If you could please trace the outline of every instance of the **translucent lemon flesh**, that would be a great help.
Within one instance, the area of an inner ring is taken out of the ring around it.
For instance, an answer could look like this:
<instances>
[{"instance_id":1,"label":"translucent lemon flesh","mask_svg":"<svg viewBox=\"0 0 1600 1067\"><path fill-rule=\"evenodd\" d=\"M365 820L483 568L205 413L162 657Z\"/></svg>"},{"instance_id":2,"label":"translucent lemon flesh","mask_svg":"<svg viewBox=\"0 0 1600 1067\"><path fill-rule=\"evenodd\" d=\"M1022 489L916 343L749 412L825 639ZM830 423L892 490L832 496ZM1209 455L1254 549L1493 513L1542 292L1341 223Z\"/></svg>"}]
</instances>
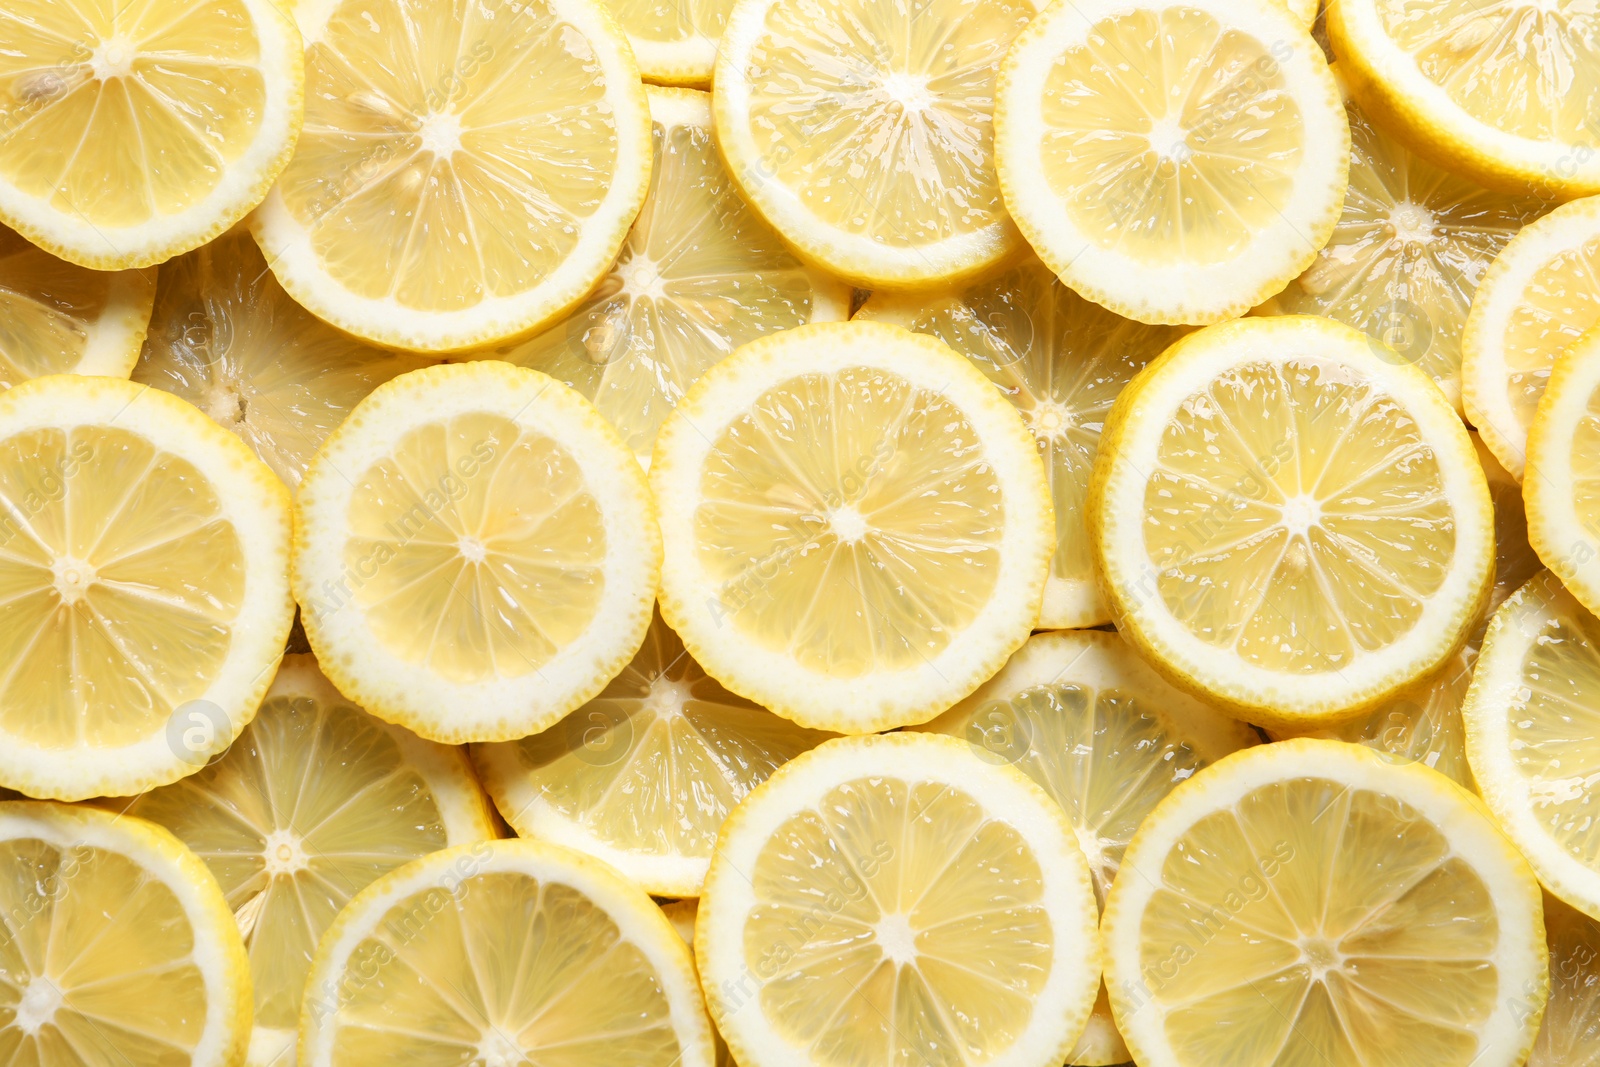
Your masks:
<instances>
[{"instance_id":1,"label":"translucent lemon flesh","mask_svg":"<svg viewBox=\"0 0 1600 1067\"><path fill-rule=\"evenodd\" d=\"M110 426L31 430L0 440L0 495L8 513L0 525L0 687L0 729L43 747L115 747L150 736L180 704L203 696L229 655L237 615L244 601L247 563L238 532L226 517L213 483L186 459L156 447L143 436Z\"/></svg>"},{"instance_id":2,"label":"translucent lemon flesh","mask_svg":"<svg viewBox=\"0 0 1600 1067\"><path fill-rule=\"evenodd\" d=\"M1600 955L1600 924L1548 895L1545 899L1545 919L1549 939L1551 988L1548 1006L1533 1051L1527 1062L1528 1067L1594 1067L1600 1063L1600 977L1593 966Z\"/></svg>"},{"instance_id":3,"label":"translucent lemon flesh","mask_svg":"<svg viewBox=\"0 0 1600 1067\"><path fill-rule=\"evenodd\" d=\"M1508 376L1505 387L1514 416L1523 432L1532 423L1556 357L1585 331L1600 321L1600 235L1555 255L1532 275L1512 310L1500 342Z\"/></svg>"}]
</instances>

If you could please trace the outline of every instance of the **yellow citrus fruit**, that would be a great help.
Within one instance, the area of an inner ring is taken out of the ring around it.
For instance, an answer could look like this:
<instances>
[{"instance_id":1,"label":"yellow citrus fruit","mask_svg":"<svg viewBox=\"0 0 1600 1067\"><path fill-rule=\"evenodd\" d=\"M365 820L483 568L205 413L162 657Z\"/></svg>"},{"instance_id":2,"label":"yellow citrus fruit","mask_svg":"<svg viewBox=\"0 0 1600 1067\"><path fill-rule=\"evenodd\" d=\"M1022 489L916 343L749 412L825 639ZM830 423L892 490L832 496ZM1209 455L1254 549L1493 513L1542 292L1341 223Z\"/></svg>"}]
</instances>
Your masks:
<instances>
[{"instance_id":1,"label":"yellow citrus fruit","mask_svg":"<svg viewBox=\"0 0 1600 1067\"><path fill-rule=\"evenodd\" d=\"M1591 328L1556 360L1528 433L1523 496L1526 505L1528 540L1542 561L1592 613L1600 609L1600 329Z\"/></svg>"},{"instance_id":2,"label":"yellow citrus fruit","mask_svg":"<svg viewBox=\"0 0 1600 1067\"><path fill-rule=\"evenodd\" d=\"M710 89L718 44L734 0L606 0L607 5L625 31L645 81L663 85Z\"/></svg>"},{"instance_id":3,"label":"yellow citrus fruit","mask_svg":"<svg viewBox=\"0 0 1600 1067\"><path fill-rule=\"evenodd\" d=\"M1545 897L1545 918L1550 958L1549 999L1539 1034L1526 1067L1595 1067L1600 1064L1600 973L1596 973L1600 956L1600 924L1551 897Z\"/></svg>"}]
</instances>

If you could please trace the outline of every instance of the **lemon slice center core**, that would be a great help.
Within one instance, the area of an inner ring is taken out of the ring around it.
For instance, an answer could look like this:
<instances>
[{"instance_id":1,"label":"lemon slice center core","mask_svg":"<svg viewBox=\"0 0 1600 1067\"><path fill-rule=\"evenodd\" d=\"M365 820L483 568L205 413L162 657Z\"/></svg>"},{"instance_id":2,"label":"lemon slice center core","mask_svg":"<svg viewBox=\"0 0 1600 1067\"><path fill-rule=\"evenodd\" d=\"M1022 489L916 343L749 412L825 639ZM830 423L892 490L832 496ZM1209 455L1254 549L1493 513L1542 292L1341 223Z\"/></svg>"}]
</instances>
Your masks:
<instances>
[{"instance_id":1,"label":"lemon slice center core","mask_svg":"<svg viewBox=\"0 0 1600 1067\"><path fill-rule=\"evenodd\" d=\"M131 75L137 51L133 43L121 35L115 35L101 42L91 53L90 65L93 77L102 82Z\"/></svg>"},{"instance_id":2,"label":"lemon slice center core","mask_svg":"<svg viewBox=\"0 0 1600 1067\"><path fill-rule=\"evenodd\" d=\"M1040 398L1027 413L1026 420L1030 430L1038 441L1050 441L1063 438L1075 424L1074 414L1067 406L1052 398Z\"/></svg>"},{"instance_id":3,"label":"lemon slice center core","mask_svg":"<svg viewBox=\"0 0 1600 1067\"><path fill-rule=\"evenodd\" d=\"M1301 494L1288 498L1281 508L1282 524L1293 538L1304 538L1308 536L1311 529L1319 524L1322 516L1321 503L1311 494Z\"/></svg>"},{"instance_id":4,"label":"lemon slice center core","mask_svg":"<svg viewBox=\"0 0 1600 1067\"><path fill-rule=\"evenodd\" d=\"M863 539L868 531L868 524L857 508L851 505L843 505L830 510L828 514L829 527L834 536L842 543L854 543Z\"/></svg>"},{"instance_id":5,"label":"lemon slice center core","mask_svg":"<svg viewBox=\"0 0 1600 1067\"><path fill-rule=\"evenodd\" d=\"M1436 220L1433 213L1425 207L1407 200L1399 200L1390 210L1388 220L1384 228L1386 234L1409 246L1423 246L1433 243L1436 237Z\"/></svg>"},{"instance_id":6,"label":"lemon slice center core","mask_svg":"<svg viewBox=\"0 0 1600 1067\"><path fill-rule=\"evenodd\" d=\"M265 873L269 876L291 876L308 868L309 859L300 836L287 829L276 829L266 836L264 846Z\"/></svg>"},{"instance_id":7,"label":"lemon slice center core","mask_svg":"<svg viewBox=\"0 0 1600 1067\"><path fill-rule=\"evenodd\" d=\"M1343 956L1332 941L1321 937L1306 937L1301 940L1300 945L1302 956L1314 980L1323 981L1330 972L1341 969L1344 961Z\"/></svg>"},{"instance_id":8,"label":"lemon slice center core","mask_svg":"<svg viewBox=\"0 0 1600 1067\"><path fill-rule=\"evenodd\" d=\"M1191 153L1187 141L1189 130L1177 116L1169 114L1157 119L1152 120L1148 138L1151 149L1163 162L1184 162Z\"/></svg>"},{"instance_id":9,"label":"lemon slice center core","mask_svg":"<svg viewBox=\"0 0 1600 1067\"><path fill-rule=\"evenodd\" d=\"M44 976L36 976L30 979L20 1001L16 1006L13 1022L24 1034L34 1035L52 1021L57 1011L64 1003L64 996L54 982Z\"/></svg>"},{"instance_id":10,"label":"lemon slice center core","mask_svg":"<svg viewBox=\"0 0 1600 1067\"><path fill-rule=\"evenodd\" d=\"M483 1067L514 1067L527 1062L524 1051L505 1035L496 1030L485 1037L478 1047L475 1062L481 1063Z\"/></svg>"},{"instance_id":11,"label":"lemon slice center core","mask_svg":"<svg viewBox=\"0 0 1600 1067\"><path fill-rule=\"evenodd\" d=\"M622 296L631 300L665 298L664 282L660 266L647 255L635 254L617 268L622 284Z\"/></svg>"},{"instance_id":12,"label":"lemon slice center core","mask_svg":"<svg viewBox=\"0 0 1600 1067\"><path fill-rule=\"evenodd\" d=\"M663 676L659 676L651 682L646 699L647 704L658 718L673 718L682 716L687 702L693 697L689 684Z\"/></svg>"},{"instance_id":13,"label":"lemon slice center core","mask_svg":"<svg viewBox=\"0 0 1600 1067\"><path fill-rule=\"evenodd\" d=\"M473 564L482 564L487 558L487 548L481 540L471 535L462 535L457 542L457 548L463 558Z\"/></svg>"},{"instance_id":14,"label":"lemon slice center core","mask_svg":"<svg viewBox=\"0 0 1600 1067\"><path fill-rule=\"evenodd\" d=\"M905 71L894 71L884 77L882 83L882 91L907 114L919 114L933 106L935 97L928 87L928 80L926 76Z\"/></svg>"},{"instance_id":15,"label":"lemon slice center core","mask_svg":"<svg viewBox=\"0 0 1600 1067\"><path fill-rule=\"evenodd\" d=\"M915 943L915 933L908 915L901 913L887 913L880 918L874 929L875 939L884 956L898 966L914 965L918 955Z\"/></svg>"},{"instance_id":16,"label":"lemon slice center core","mask_svg":"<svg viewBox=\"0 0 1600 1067\"><path fill-rule=\"evenodd\" d=\"M63 604L74 605L83 598L97 577L94 567L85 561L71 556L60 556L52 565L53 585Z\"/></svg>"},{"instance_id":17,"label":"lemon slice center core","mask_svg":"<svg viewBox=\"0 0 1600 1067\"><path fill-rule=\"evenodd\" d=\"M442 159L449 159L461 150L463 127L460 116L452 112L432 112L423 119L419 126L419 137L422 148Z\"/></svg>"}]
</instances>

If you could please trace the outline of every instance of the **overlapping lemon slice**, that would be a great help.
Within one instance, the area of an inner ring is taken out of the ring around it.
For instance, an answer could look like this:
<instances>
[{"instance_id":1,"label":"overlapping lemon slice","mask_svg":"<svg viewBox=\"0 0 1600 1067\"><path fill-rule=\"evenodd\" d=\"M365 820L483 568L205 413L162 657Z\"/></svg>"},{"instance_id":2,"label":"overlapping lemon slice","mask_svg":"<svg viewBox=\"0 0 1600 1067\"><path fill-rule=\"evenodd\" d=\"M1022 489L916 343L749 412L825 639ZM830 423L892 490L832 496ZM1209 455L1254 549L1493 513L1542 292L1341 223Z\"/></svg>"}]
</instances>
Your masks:
<instances>
[{"instance_id":1,"label":"overlapping lemon slice","mask_svg":"<svg viewBox=\"0 0 1600 1067\"><path fill-rule=\"evenodd\" d=\"M710 87L718 43L735 0L606 0L607 5L627 35L645 80L658 84L706 89Z\"/></svg>"},{"instance_id":2,"label":"overlapping lemon slice","mask_svg":"<svg viewBox=\"0 0 1600 1067\"><path fill-rule=\"evenodd\" d=\"M394 871L365 888L338 917L320 944L309 978L301 1020L299 1052L301 1067L366 1067L377 1063L580 1064L678 1064L684 1067L712 1067L712 1041L691 955L651 899L598 862L558 846L526 841L499 841L446 849Z\"/></svg>"},{"instance_id":3,"label":"overlapping lemon slice","mask_svg":"<svg viewBox=\"0 0 1600 1067\"><path fill-rule=\"evenodd\" d=\"M205 243L234 224L258 204L290 158L302 122L304 69L301 41L293 22L274 0L134 0L86 5L50 0L8 0L0 19L0 219L46 250L79 265L107 271L149 266Z\"/></svg>"},{"instance_id":4,"label":"overlapping lemon slice","mask_svg":"<svg viewBox=\"0 0 1600 1067\"><path fill-rule=\"evenodd\" d=\"M184 398L245 441L290 488L297 486L311 457L361 398L390 377L429 364L426 357L370 347L342 334L303 309L281 289L247 231L237 230L164 266L147 340L132 379Z\"/></svg>"},{"instance_id":5,"label":"overlapping lemon slice","mask_svg":"<svg viewBox=\"0 0 1600 1067\"><path fill-rule=\"evenodd\" d=\"M1600 197L1592 197L1565 205L1525 227L1501 252L1479 284L1463 333L1463 401L1465 414L1503 467L1520 481L1523 477L1527 434L1555 360L1563 350L1600 319Z\"/></svg>"},{"instance_id":6,"label":"overlapping lemon slice","mask_svg":"<svg viewBox=\"0 0 1600 1067\"><path fill-rule=\"evenodd\" d=\"M996 91L996 156L1004 199L1019 228L1046 264L1076 291L1127 317L1154 323L1210 323L1241 314L1306 270L1335 227L1346 191L1350 136L1336 84L1317 45L1286 6L1267 0L1094 0L1052 6L1032 22L1006 57Z\"/></svg>"},{"instance_id":7,"label":"overlapping lemon slice","mask_svg":"<svg viewBox=\"0 0 1600 1067\"><path fill-rule=\"evenodd\" d=\"M886 322L934 336L972 361L1014 402L1034 437L1049 480L1056 522L1056 545L1038 622L1041 629L1102 625L1111 617L1095 586L1088 543L1084 501L1104 419L1121 388L1181 333L1176 328L1133 323L1073 293L1034 257L1030 258L971 285L931 293L909 294L874 293L856 313L855 318Z\"/></svg>"},{"instance_id":8,"label":"overlapping lemon slice","mask_svg":"<svg viewBox=\"0 0 1600 1067\"><path fill-rule=\"evenodd\" d=\"M125 1067L129 1064L181 1067L233 1067L241 1063L250 1031L250 973L240 935L217 884L200 861L168 832L140 819L40 802L0 802L0 968L0 1044L9 1062L47 1067Z\"/></svg>"},{"instance_id":9,"label":"overlapping lemon slice","mask_svg":"<svg viewBox=\"0 0 1600 1067\"><path fill-rule=\"evenodd\" d=\"M1246 749L1200 772L1169 794L1136 833L1108 899L1102 929L1107 951L1107 983L1119 1027L1139 1064L1154 1067L1249 1063L1313 1063L1345 1067L1381 1062L1402 1047L1411 1060L1463 1067L1516 1067L1528 1056L1547 997L1548 978L1539 889L1532 872L1470 793L1430 770L1336 741L1301 739Z\"/></svg>"},{"instance_id":10,"label":"overlapping lemon slice","mask_svg":"<svg viewBox=\"0 0 1600 1067\"><path fill-rule=\"evenodd\" d=\"M1120 396L1108 420L1089 496L1090 531L1103 585L1121 630L1172 680L1241 716L1281 729L1304 729L1350 718L1438 669L1461 646L1486 602L1494 575L1493 514L1485 480L1461 421L1426 375L1349 327L1319 317L1289 316L1240 320L1199 331L1174 345Z\"/></svg>"},{"instance_id":11,"label":"overlapping lemon slice","mask_svg":"<svg viewBox=\"0 0 1600 1067\"><path fill-rule=\"evenodd\" d=\"M1529 541L1541 560L1591 612L1600 610L1600 329L1590 329L1557 358L1527 437L1527 466L1523 486Z\"/></svg>"},{"instance_id":12,"label":"overlapping lemon slice","mask_svg":"<svg viewBox=\"0 0 1600 1067\"><path fill-rule=\"evenodd\" d=\"M215 876L245 938L253 980L255 1012L248 1063L253 1067L291 1067L304 983L318 940L347 902L373 880L408 862L447 847L494 838L486 800L463 752L421 740L399 728L375 720L343 698L321 674L312 656L287 656L255 719L223 758L181 782L152 791L120 809L166 827L199 856Z\"/></svg>"},{"instance_id":13,"label":"overlapping lemon slice","mask_svg":"<svg viewBox=\"0 0 1600 1067\"><path fill-rule=\"evenodd\" d=\"M1397 131L1440 165L1488 185L1518 193L1532 191L1552 201L1600 192L1600 154L1596 154L1594 116L1600 113L1600 14L1581 0L1557 0L1537 6L1502 0L1487 3L1359 0L1328 3L1327 33L1358 98L1380 124Z\"/></svg>"},{"instance_id":14,"label":"overlapping lemon slice","mask_svg":"<svg viewBox=\"0 0 1600 1067\"><path fill-rule=\"evenodd\" d=\"M1001 198L993 157L992 108L997 67L1011 42L1038 10L1036 0L932 0L912 6L865 0L738 0L720 42L715 72L717 141L744 196L796 250L840 277L870 288L917 287L971 275L997 262L1021 243Z\"/></svg>"},{"instance_id":15,"label":"overlapping lemon slice","mask_svg":"<svg viewBox=\"0 0 1600 1067\"><path fill-rule=\"evenodd\" d=\"M1547 895L1544 904L1550 960L1550 988L1548 1004L1527 1067L1596 1067L1600 1062L1600 976L1595 973L1594 962L1600 958L1600 924Z\"/></svg>"},{"instance_id":16,"label":"overlapping lemon slice","mask_svg":"<svg viewBox=\"0 0 1600 1067\"><path fill-rule=\"evenodd\" d=\"M850 288L800 263L738 194L712 139L711 96L691 90L648 88L655 148L651 191L616 264L573 314L526 342L500 351L492 356L548 373L592 399L642 461L647 463L660 423L698 376L743 343L765 334L811 322L843 320L850 315Z\"/></svg>"},{"instance_id":17,"label":"overlapping lemon slice","mask_svg":"<svg viewBox=\"0 0 1600 1067\"><path fill-rule=\"evenodd\" d=\"M1489 615L1544 566L1529 542L1529 533L1522 487L1489 451L1480 435L1474 434L1473 439L1490 492L1495 518L1495 577L1485 615L1470 644L1481 645L1482 629L1487 626Z\"/></svg>"},{"instance_id":18,"label":"overlapping lemon slice","mask_svg":"<svg viewBox=\"0 0 1600 1067\"><path fill-rule=\"evenodd\" d=\"M727 688L809 728L863 733L928 720L977 687L1027 638L1035 621L1055 540L1048 487L1035 447L1015 408L973 364L934 339L877 322L808 325L751 342L700 380L661 429L651 471L665 550L660 611L698 663Z\"/></svg>"},{"instance_id":19,"label":"overlapping lemon slice","mask_svg":"<svg viewBox=\"0 0 1600 1067\"><path fill-rule=\"evenodd\" d=\"M231 742L254 714L282 654L293 613L288 589L289 501L281 482L242 444L189 405L167 394L119 379L56 375L27 381L0 396L0 687L0 782L32 795L68 799L136 793L192 773Z\"/></svg>"},{"instance_id":20,"label":"overlapping lemon slice","mask_svg":"<svg viewBox=\"0 0 1600 1067\"><path fill-rule=\"evenodd\" d=\"M1087 1022L1098 985L1100 952L1089 869L1061 809L1019 771L983 761L961 740L930 735L894 734L832 740L786 764L753 792L725 823L700 902L695 951L713 1018L738 1062L755 1067L853 1062L1058 1067Z\"/></svg>"},{"instance_id":21,"label":"overlapping lemon slice","mask_svg":"<svg viewBox=\"0 0 1600 1067\"><path fill-rule=\"evenodd\" d=\"M254 232L283 288L318 316L359 337L394 347L436 352L494 344L539 329L580 301L613 262L647 190L650 167L649 116L639 73L625 39L599 0L432 0L374 6L358 0L311 4L300 16L307 28L306 127L291 163L252 221Z\"/></svg>"},{"instance_id":22,"label":"overlapping lemon slice","mask_svg":"<svg viewBox=\"0 0 1600 1067\"><path fill-rule=\"evenodd\" d=\"M297 496L293 583L306 635L326 674L346 696L379 717L437 741L507 740L542 730L600 692L636 652L650 621L660 565L660 542L653 504L640 467L592 405L567 387L540 373L492 361L425 368L391 379L362 401L312 460Z\"/></svg>"}]
</instances>

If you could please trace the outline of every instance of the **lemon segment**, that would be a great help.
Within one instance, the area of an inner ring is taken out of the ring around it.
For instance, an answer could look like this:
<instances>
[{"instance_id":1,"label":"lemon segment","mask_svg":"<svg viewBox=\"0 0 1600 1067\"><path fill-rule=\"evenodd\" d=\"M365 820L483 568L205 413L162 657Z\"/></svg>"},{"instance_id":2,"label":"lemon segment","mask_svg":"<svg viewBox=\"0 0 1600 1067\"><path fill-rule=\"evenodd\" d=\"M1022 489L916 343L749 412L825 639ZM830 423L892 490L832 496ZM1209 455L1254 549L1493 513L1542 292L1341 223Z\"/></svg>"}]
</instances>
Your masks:
<instances>
[{"instance_id":1,"label":"lemon segment","mask_svg":"<svg viewBox=\"0 0 1600 1067\"><path fill-rule=\"evenodd\" d=\"M996 155L1005 203L1038 256L1074 290L1124 316L1149 323L1209 323L1243 314L1305 270L1333 231L1346 191L1350 138L1336 82L1304 25L1274 0L1143 0L1135 5L1098 0L1088 4L1054 5L1029 24L1005 59L996 91Z\"/></svg>"},{"instance_id":2,"label":"lemon segment","mask_svg":"<svg viewBox=\"0 0 1600 1067\"><path fill-rule=\"evenodd\" d=\"M710 89L719 40L735 0L606 0L607 6L626 33L646 83L702 89Z\"/></svg>"},{"instance_id":3,"label":"lemon segment","mask_svg":"<svg viewBox=\"0 0 1600 1067\"><path fill-rule=\"evenodd\" d=\"M1481 646L1482 634L1495 610L1544 566L1529 542L1529 533L1522 487L1488 449L1481 436L1473 434L1480 464L1484 471L1491 496L1495 518L1495 577L1485 614L1469 644L1475 648Z\"/></svg>"},{"instance_id":4,"label":"lemon segment","mask_svg":"<svg viewBox=\"0 0 1600 1067\"><path fill-rule=\"evenodd\" d=\"M1600 329L1590 329L1556 360L1527 438L1527 473L1523 485L1529 541L1542 561L1590 612L1600 610Z\"/></svg>"},{"instance_id":5,"label":"lemon segment","mask_svg":"<svg viewBox=\"0 0 1600 1067\"><path fill-rule=\"evenodd\" d=\"M542 730L601 691L635 653L649 624L661 560L655 512L642 471L589 401L544 374L491 361L426 368L391 379L362 401L312 460L297 499L293 584L306 633L324 671L345 695L379 717L442 743L512 739Z\"/></svg>"},{"instance_id":6,"label":"lemon segment","mask_svg":"<svg viewBox=\"0 0 1600 1067\"><path fill-rule=\"evenodd\" d=\"M549 1063L681 1064L685 1067L712 1067L712 1041L690 953L651 899L598 862L558 846L528 841L496 841L456 847L419 859L377 880L355 897L323 937L309 978L300 1023L299 1060L303 1067L355 1067L378 1063Z\"/></svg>"},{"instance_id":7,"label":"lemon segment","mask_svg":"<svg viewBox=\"0 0 1600 1067\"><path fill-rule=\"evenodd\" d=\"M647 191L650 169L649 116L637 66L621 32L596 0L477 0L372 6L358 0L340 0L301 17L317 25L306 52L308 114L295 157L252 221L253 231L285 291L319 317L363 339L407 350L443 352L489 345L530 334L579 302L612 264Z\"/></svg>"},{"instance_id":8,"label":"lemon segment","mask_svg":"<svg viewBox=\"0 0 1600 1067\"><path fill-rule=\"evenodd\" d=\"M1085 498L1104 420L1119 392L1138 371L1180 335L1180 329L1130 322L1077 295L1031 256L1026 261L970 285L929 294L874 293L856 313L854 319L885 322L933 336L973 362L1017 406L1045 464L1056 521L1056 545L1037 626L1049 629L1097 626L1110 621L1110 614L1095 586L1084 511Z\"/></svg>"},{"instance_id":9,"label":"lemon segment","mask_svg":"<svg viewBox=\"0 0 1600 1067\"><path fill-rule=\"evenodd\" d=\"M0 803L0 901L7 921L1 926L0 1043L10 1061L48 1067L124 1067L129 1063L191 1067L234 1067L242 1061L250 1030L250 975L240 935L217 886L202 863L166 831L145 821L85 808L16 801Z\"/></svg>"},{"instance_id":10,"label":"lemon segment","mask_svg":"<svg viewBox=\"0 0 1600 1067\"><path fill-rule=\"evenodd\" d=\"M713 1018L737 1061L746 1064L922 1063L1058 1067L1087 1022L1099 982L1100 951L1089 871L1061 809L1018 770L983 762L960 740L923 734L894 734L832 740L788 763L751 794L724 825L699 906L696 953Z\"/></svg>"},{"instance_id":11,"label":"lemon segment","mask_svg":"<svg viewBox=\"0 0 1600 1067\"><path fill-rule=\"evenodd\" d=\"M1524 472L1526 439L1555 360L1581 334L1600 321L1600 196L1569 203L1527 226L1506 246L1480 282L1465 326L1463 338L1463 402L1466 415L1504 468L1520 481Z\"/></svg>"},{"instance_id":12,"label":"lemon segment","mask_svg":"<svg viewBox=\"0 0 1600 1067\"><path fill-rule=\"evenodd\" d=\"M223 758L185 780L140 796L124 812L165 826L203 860L217 880L244 937L253 979L255 1010L249 1067L293 1067L293 1047L305 979L319 938L355 893L391 870L442 848L492 839L495 835L485 798L463 752L421 740L403 730L375 720L343 698L323 676L310 655L287 655L254 720Z\"/></svg>"},{"instance_id":13,"label":"lemon segment","mask_svg":"<svg viewBox=\"0 0 1600 1067\"><path fill-rule=\"evenodd\" d=\"M689 90L648 87L654 145L651 191L618 259L604 279L572 314L530 340L488 355L548 373L591 399L646 465L662 420L706 369L755 337L808 323L849 318L850 288L801 263L738 194L713 143L710 95Z\"/></svg>"},{"instance_id":14,"label":"lemon segment","mask_svg":"<svg viewBox=\"0 0 1600 1067\"><path fill-rule=\"evenodd\" d=\"M994 265L1022 243L1002 201L993 160L992 110L996 70L1010 43L1038 10L1035 0L938 0L914 6L859 0L739 0L729 15L715 66L717 141L746 200L800 253L839 277L868 288L910 288L952 281Z\"/></svg>"},{"instance_id":15,"label":"lemon segment","mask_svg":"<svg viewBox=\"0 0 1600 1067\"><path fill-rule=\"evenodd\" d=\"M302 123L304 70L301 42L294 24L273 0L226 0L197 4L174 0L131 0L113 5L79 5L48 0L14 0L0 14L0 174L0 219L38 246L68 261L102 271L151 266L214 238L255 208L289 160Z\"/></svg>"},{"instance_id":16,"label":"lemon segment","mask_svg":"<svg viewBox=\"0 0 1600 1067\"><path fill-rule=\"evenodd\" d=\"M1102 926L1108 959L1107 984L1118 1024L1137 1061L1146 1067L1311 1063L1348 1067L1380 1062L1397 1047L1438 1065L1515 1067L1527 1057L1546 1001L1548 978L1539 889L1532 873L1473 796L1437 773L1341 742L1303 739L1246 749L1202 771L1170 793L1135 835L1109 897Z\"/></svg>"},{"instance_id":17,"label":"lemon segment","mask_svg":"<svg viewBox=\"0 0 1600 1067\"><path fill-rule=\"evenodd\" d=\"M1030 435L1013 407L972 364L935 340L879 322L809 325L751 342L702 378L663 426L650 472L666 545L660 610L696 661L727 688L808 728L866 733L930 719L983 682L1027 637L1037 617L1054 537L1048 486Z\"/></svg>"},{"instance_id":18,"label":"lemon segment","mask_svg":"<svg viewBox=\"0 0 1600 1067\"><path fill-rule=\"evenodd\" d=\"M1596 1067L1600 1062L1600 980L1594 972L1594 961L1600 957L1600 923L1547 896L1544 905L1550 960L1550 991L1547 1009L1527 1067Z\"/></svg>"},{"instance_id":19,"label":"lemon segment","mask_svg":"<svg viewBox=\"0 0 1600 1067\"><path fill-rule=\"evenodd\" d=\"M297 486L310 460L327 436L373 388L398 374L428 365L426 357L370 347L340 333L303 309L280 288L248 232L237 229L210 244L164 265L147 342L132 375L134 381L162 389L186 400L243 440L291 489Z\"/></svg>"},{"instance_id":20,"label":"lemon segment","mask_svg":"<svg viewBox=\"0 0 1600 1067\"><path fill-rule=\"evenodd\" d=\"M1120 396L1107 423L1089 497L1090 535L1104 590L1121 630L1175 683L1244 718L1281 729L1306 729L1351 718L1439 668L1462 644L1489 597L1495 567L1491 500L1469 436L1442 395L1420 370L1380 357L1369 338L1324 318L1286 316L1229 322L1185 337L1146 369Z\"/></svg>"}]
</instances>

